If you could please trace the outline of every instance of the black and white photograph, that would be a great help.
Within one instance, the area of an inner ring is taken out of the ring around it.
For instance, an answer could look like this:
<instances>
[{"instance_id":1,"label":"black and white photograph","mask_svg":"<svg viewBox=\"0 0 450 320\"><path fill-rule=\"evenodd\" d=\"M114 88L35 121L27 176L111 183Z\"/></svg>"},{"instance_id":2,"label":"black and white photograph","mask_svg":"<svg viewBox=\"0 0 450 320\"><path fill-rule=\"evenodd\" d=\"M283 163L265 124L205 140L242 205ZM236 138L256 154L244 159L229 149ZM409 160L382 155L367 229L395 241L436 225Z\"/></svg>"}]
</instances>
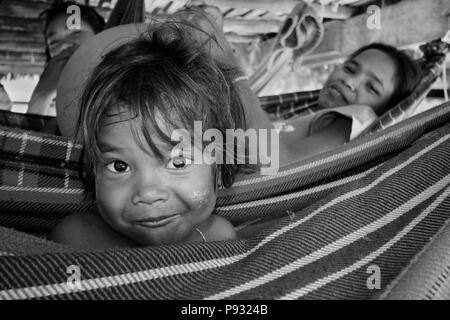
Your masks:
<instances>
[{"instance_id":1,"label":"black and white photograph","mask_svg":"<svg viewBox=\"0 0 450 320\"><path fill-rule=\"evenodd\" d=\"M168 319L253 317L267 320L298 309L305 300L450 300L450 0L0 0L0 300L152 300L144 305Z\"/></svg>"}]
</instances>

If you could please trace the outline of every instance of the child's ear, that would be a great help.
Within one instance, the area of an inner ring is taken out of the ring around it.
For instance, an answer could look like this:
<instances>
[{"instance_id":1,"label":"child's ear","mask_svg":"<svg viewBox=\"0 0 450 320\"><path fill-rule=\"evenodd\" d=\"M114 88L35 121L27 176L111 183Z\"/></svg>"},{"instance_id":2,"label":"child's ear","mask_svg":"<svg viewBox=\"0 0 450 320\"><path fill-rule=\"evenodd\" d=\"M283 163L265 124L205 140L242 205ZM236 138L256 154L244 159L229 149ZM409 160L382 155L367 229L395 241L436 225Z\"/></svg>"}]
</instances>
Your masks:
<instances>
[{"instance_id":1,"label":"child's ear","mask_svg":"<svg viewBox=\"0 0 450 320\"><path fill-rule=\"evenodd\" d=\"M215 177L214 185L214 189L216 193L221 187L222 189L222 174L221 169L222 169L220 165L216 165L216 166L214 170L214 179Z\"/></svg>"},{"instance_id":2,"label":"child's ear","mask_svg":"<svg viewBox=\"0 0 450 320\"><path fill-rule=\"evenodd\" d=\"M219 168L217 171L218 171L217 178L217 183L219 188L222 188L223 185L222 180L222 172Z\"/></svg>"}]
</instances>

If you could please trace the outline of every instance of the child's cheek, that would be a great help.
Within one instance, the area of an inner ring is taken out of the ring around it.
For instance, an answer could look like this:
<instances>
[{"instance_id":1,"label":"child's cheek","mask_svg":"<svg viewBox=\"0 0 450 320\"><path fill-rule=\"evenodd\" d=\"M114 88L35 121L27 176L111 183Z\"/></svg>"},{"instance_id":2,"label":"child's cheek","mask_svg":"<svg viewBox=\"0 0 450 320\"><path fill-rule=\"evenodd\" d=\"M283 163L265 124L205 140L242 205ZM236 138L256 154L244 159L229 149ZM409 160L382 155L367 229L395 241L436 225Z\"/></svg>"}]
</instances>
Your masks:
<instances>
[{"instance_id":1,"label":"child's cheek","mask_svg":"<svg viewBox=\"0 0 450 320\"><path fill-rule=\"evenodd\" d=\"M204 209L209 206L211 202L215 202L215 198L214 193L209 190L205 190L199 191L201 190L195 190L197 191L193 191L190 197L192 202L194 203L196 207L200 209Z\"/></svg>"},{"instance_id":2,"label":"child's cheek","mask_svg":"<svg viewBox=\"0 0 450 320\"><path fill-rule=\"evenodd\" d=\"M96 197L96 201L97 207L104 218L108 218L108 220L115 220L114 216L119 216L123 206L123 196L125 193L125 189L120 192L120 188L118 188L116 182L109 181L106 179L102 179L100 174L95 179Z\"/></svg>"},{"instance_id":3,"label":"child's cheek","mask_svg":"<svg viewBox=\"0 0 450 320\"><path fill-rule=\"evenodd\" d=\"M97 175L95 181L95 186L96 202L97 208L101 211L105 210L108 206L108 202L105 200L107 199L106 194L108 191L101 178Z\"/></svg>"}]
</instances>

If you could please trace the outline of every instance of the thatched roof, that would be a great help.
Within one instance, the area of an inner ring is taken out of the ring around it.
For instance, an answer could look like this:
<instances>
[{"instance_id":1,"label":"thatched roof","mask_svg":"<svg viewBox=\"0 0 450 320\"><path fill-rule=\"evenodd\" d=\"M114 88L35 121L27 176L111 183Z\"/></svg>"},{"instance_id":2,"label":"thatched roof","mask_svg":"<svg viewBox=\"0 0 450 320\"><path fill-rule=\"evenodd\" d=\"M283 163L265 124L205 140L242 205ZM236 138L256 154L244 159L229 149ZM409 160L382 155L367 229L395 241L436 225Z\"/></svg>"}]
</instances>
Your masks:
<instances>
[{"instance_id":1,"label":"thatched roof","mask_svg":"<svg viewBox=\"0 0 450 320\"><path fill-rule=\"evenodd\" d=\"M384 41L399 46L405 46L441 37L449 28L450 0L308 0L323 16L326 30L325 38L316 52L306 59L306 63L320 63L344 53L371 41ZM54 0L2 0L0 7L0 74L10 73L15 74L40 74L45 63L44 44L41 23L38 19L39 13L51 5ZM224 15L224 30L230 42L239 45L253 43L261 38L277 32L287 15L299 0L205 0L206 3L219 7ZM185 4L187 0L145 0L146 16L171 13L179 9ZM381 5L383 2L381 30L371 30L366 26L368 5ZM95 6L102 15L107 19L117 0L79 0L78 2Z\"/></svg>"}]
</instances>

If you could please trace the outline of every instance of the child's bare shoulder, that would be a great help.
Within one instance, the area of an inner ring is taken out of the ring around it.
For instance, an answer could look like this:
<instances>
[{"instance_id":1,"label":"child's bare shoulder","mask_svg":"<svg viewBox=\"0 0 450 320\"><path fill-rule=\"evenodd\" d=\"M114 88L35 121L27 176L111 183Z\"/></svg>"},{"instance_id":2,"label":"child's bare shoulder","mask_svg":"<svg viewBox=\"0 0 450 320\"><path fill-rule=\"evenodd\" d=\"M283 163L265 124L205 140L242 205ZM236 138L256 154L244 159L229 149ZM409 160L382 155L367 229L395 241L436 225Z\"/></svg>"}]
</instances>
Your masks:
<instances>
[{"instance_id":1,"label":"child's bare shoulder","mask_svg":"<svg viewBox=\"0 0 450 320\"><path fill-rule=\"evenodd\" d=\"M237 234L233 226L229 221L222 217L215 215L211 215L211 225L209 229L208 236L208 240L213 241L217 241L231 239L237 239Z\"/></svg>"},{"instance_id":2,"label":"child's bare shoulder","mask_svg":"<svg viewBox=\"0 0 450 320\"><path fill-rule=\"evenodd\" d=\"M103 221L99 215L93 212L79 212L66 217L62 222L55 227L51 234L51 240L81 249L91 250L102 249L119 246L120 247L126 247L133 246L132 243L125 239L113 230Z\"/></svg>"},{"instance_id":3,"label":"child's bare shoulder","mask_svg":"<svg viewBox=\"0 0 450 320\"><path fill-rule=\"evenodd\" d=\"M72 214L64 218L53 230L50 237L53 241L77 247L79 247L78 242L85 240L84 233L90 233L87 229L91 228L90 220L96 219L90 216L93 215L87 212L78 213Z\"/></svg>"}]
</instances>

